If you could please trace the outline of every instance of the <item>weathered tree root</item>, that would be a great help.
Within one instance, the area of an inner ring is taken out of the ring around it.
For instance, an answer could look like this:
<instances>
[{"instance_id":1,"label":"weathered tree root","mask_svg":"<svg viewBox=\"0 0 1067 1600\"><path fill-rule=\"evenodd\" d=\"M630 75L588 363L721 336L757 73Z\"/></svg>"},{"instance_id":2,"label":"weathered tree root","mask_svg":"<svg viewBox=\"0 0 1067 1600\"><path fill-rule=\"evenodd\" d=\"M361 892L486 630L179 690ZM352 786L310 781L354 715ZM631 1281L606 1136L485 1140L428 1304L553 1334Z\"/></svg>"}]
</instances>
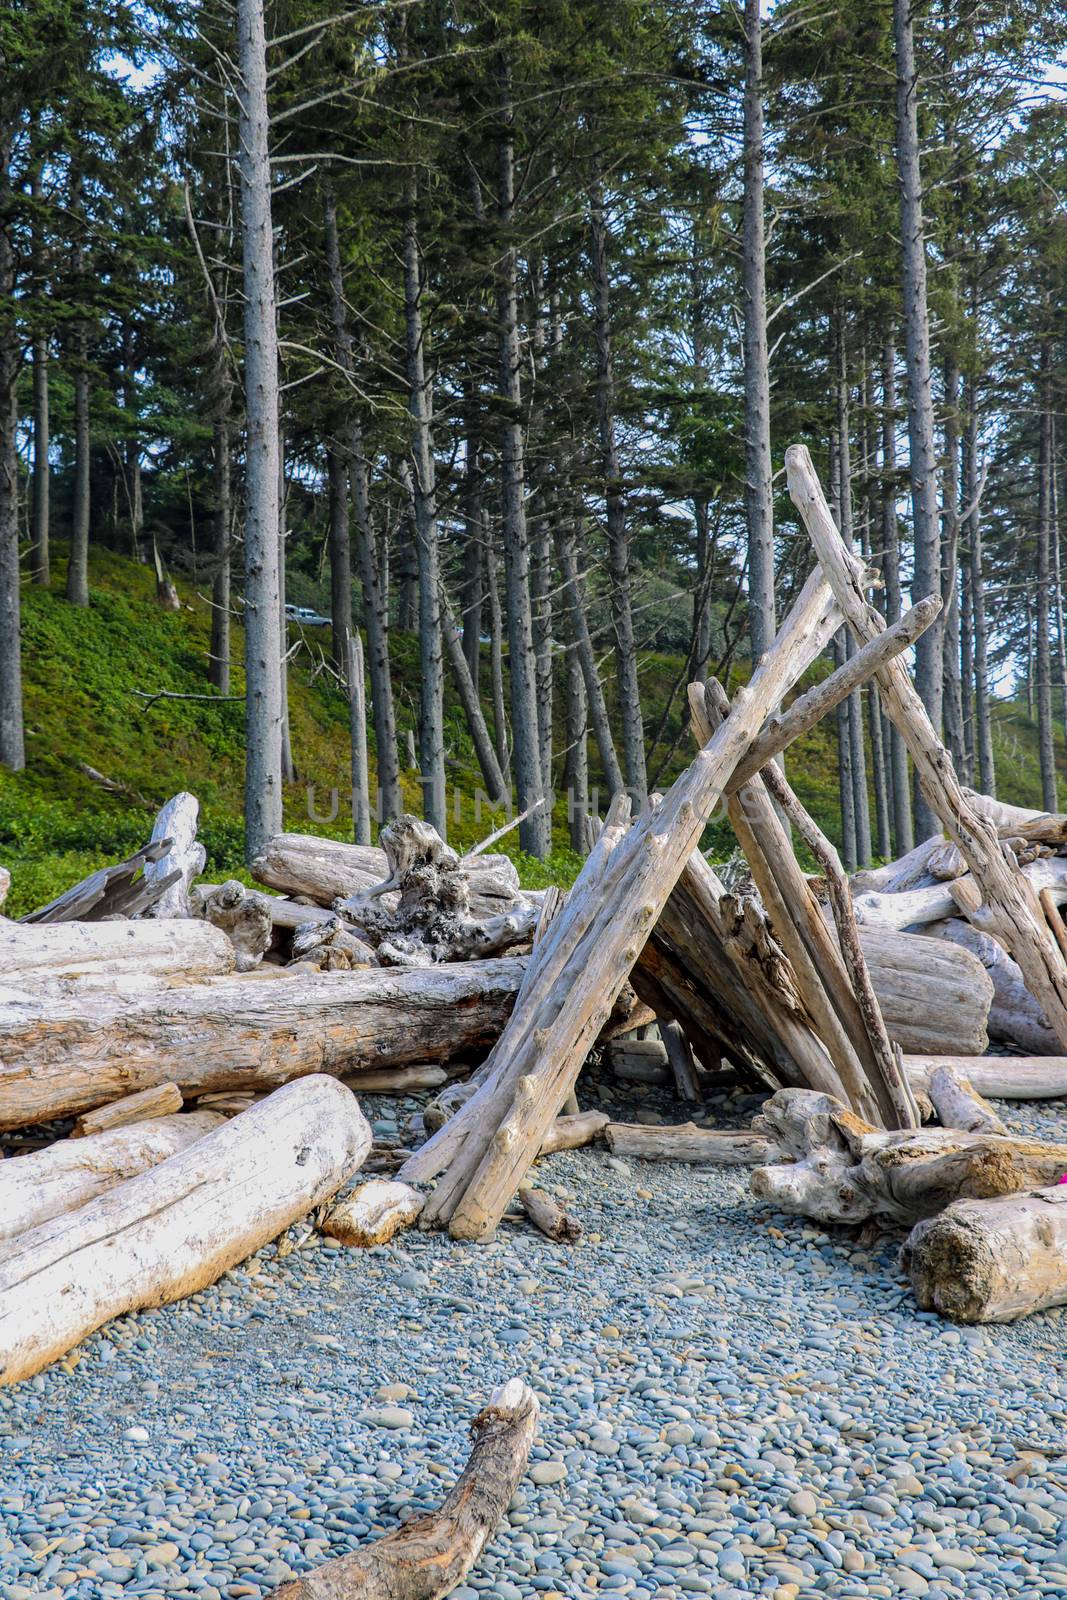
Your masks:
<instances>
[{"instance_id":1,"label":"weathered tree root","mask_svg":"<svg viewBox=\"0 0 1067 1600\"><path fill-rule=\"evenodd\" d=\"M494 1391L486 1408L472 1421L473 1449L463 1473L438 1510L412 1519L386 1536L272 1592L267 1600L440 1600L462 1580L489 1541L523 1475L538 1426L539 1404L535 1394L522 1380L515 1377Z\"/></svg>"}]
</instances>

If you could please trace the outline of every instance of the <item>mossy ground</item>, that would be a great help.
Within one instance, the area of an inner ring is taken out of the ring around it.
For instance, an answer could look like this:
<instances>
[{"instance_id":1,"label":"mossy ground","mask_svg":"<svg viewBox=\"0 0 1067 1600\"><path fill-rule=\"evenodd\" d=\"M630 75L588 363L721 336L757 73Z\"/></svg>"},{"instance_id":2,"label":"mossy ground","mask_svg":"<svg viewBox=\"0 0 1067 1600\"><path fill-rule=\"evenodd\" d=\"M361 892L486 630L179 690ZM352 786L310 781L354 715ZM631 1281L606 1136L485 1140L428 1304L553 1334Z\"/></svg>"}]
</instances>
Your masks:
<instances>
[{"instance_id":1,"label":"mossy ground","mask_svg":"<svg viewBox=\"0 0 1067 1600\"><path fill-rule=\"evenodd\" d=\"M155 603L153 571L111 551L93 550L89 609L68 606L62 592L63 551L58 550L52 590L23 589L24 681L28 767L19 775L0 771L0 861L12 871L13 885L5 911L16 916L48 900L91 871L136 849L146 839L155 809L176 790L188 787L200 797L208 876L243 876L243 702L161 699L150 705L136 693L208 694L209 606L198 585L179 582L182 610L166 612ZM298 779L285 793L286 827L350 838L351 819L343 800L348 785L347 706L328 672L317 670L328 633L308 632L291 665L289 687L291 734ZM451 843L468 848L504 820L478 798L482 783L458 702L447 684L446 725ZM835 726L828 719L794 747L789 756L789 776L805 802L832 837L839 832ZM1040 797L1036 731L1018 704L995 707L999 792L1008 801L1037 805ZM553 815L554 852L545 863L521 855L514 833L503 842L528 887L571 881L580 863L568 846L566 799L559 797ZM396 632L391 640L400 734L415 726L418 676L416 639ZM642 658L642 686L647 729L658 728L681 666L677 657L651 654ZM679 731L685 686L671 700L658 753L670 750ZM704 846L724 855L734 846L728 823L717 817L705 833ZM231 693L243 692L242 631L234 622ZM683 740L655 781L665 788L689 757ZM415 775L404 773L405 802L417 813L421 798ZM87 765L126 789L123 795L110 794L82 770Z\"/></svg>"}]
</instances>

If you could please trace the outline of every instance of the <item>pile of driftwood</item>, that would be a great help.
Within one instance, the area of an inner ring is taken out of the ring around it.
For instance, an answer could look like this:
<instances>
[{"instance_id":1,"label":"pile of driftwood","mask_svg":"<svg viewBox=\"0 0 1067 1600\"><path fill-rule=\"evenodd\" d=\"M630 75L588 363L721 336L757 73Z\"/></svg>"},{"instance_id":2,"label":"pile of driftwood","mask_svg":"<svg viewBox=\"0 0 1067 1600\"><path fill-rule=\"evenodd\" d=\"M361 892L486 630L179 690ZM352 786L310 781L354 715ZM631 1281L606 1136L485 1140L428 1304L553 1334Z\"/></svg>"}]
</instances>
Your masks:
<instances>
[{"instance_id":1,"label":"pile of driftwood","mask_svg":"<svg viewBox=\"0 0 1067 1600\"><path fill-rule=\"evenodd\" d=\"M18 922L0 921L0 1131L18 1153L0 1171L0 1382L32 1374L117 1313L191 1293L308 1213L341 1242L366 1247L417 1221L467 1239L488 1239L505 1216L524 1216L555 1240L574 1241L581 1225L532 1181L539 1156L599 1139L629 1156L748 1165L756 1194L818 1220L912 1228L906 1255L919 1300L965 1320L1008 1318L1067 1298L1067 1147L1010 1138L983 1097L1067 1094L1067 1038L1067 967L1057 885L1067 820L1010 812L962 789L912 687L901 656L938 613L932 597L887 629L865 596L870 577L840 539L804 450L789 452L790 487L812 539L817 563L772 646L732 705L715 682L689 690L698 755L669 791L635 819L624 796L614 800L572 890L524 894L510 861L483 848L460 858L421 820L402 816L383 829L378 849L296 834L276 837L252 867L263 889L203 883L195 797L182 793L163 808L146 848ZM851 885L833 848L790 788L775 757L872 676L948 836ZM617 1124L577 1104L576 1086L590 1052L606 1048L621 1076L666 1075L691 1104L738 1077L771 1095L751 1131ZM698 848L707 817L724 799L752 878L748 892L728 891ZM399 1142L373 1144L357 1095L436 1091ZM842 625L857 647L840 670L777 710ZM990 1033L1028 1049L1027 1059L984 1057ZM819 864L813 878L797 862L795 836ZM356 1173L368 1181L335 1202Z\"/></svg>"}]
</instances>

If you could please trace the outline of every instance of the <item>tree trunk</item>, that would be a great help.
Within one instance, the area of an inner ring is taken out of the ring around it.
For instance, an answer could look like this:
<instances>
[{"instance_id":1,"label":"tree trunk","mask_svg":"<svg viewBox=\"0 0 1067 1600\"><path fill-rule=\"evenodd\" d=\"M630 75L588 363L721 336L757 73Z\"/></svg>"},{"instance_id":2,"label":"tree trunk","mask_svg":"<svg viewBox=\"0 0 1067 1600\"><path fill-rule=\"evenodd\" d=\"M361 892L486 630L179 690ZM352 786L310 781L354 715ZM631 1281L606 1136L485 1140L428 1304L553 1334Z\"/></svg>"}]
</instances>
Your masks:
<instances>
[{"instance_id":1,"label":"tree trunk","mask_svg":"<svg viewBox=\"0 0 1067 1600\"><path fill-rule=\"evenodd\" d=\"M896 354L891 330L885 341L882 359L882 570L884 582L886 620L892 624L901 615L899 528L896 507ZM899 730L891 723L888 732L895 846L898 857L914 848L914 837L907 751Z\"/></svg>"},{"instance_id":2,"label":"tree trunk","mask_svg":"<svg viewBox=\"0 0 1067 1600\"><path fill-rule=\"evenodd\" d=\"M591 242L597 362L597 412L601 470L604 482L608 559L617 676L627 788L636 809L642 809L648 801L643 728L632 609L629 540L616 437L608 238L603 189L598 173L590 191Z\"/></svg>"},{"instance_id":3,"label":"tree trunk","mask_svg":"<svg viewBox=\"0 0 1067 1600\"><path fill-rule=\"evenodd\" d=\"M503 669L503 623L500 598L498 551L486 526L485 563L487 594L490 617L490 679L493 714L493 736L498 763L503 773L510 778L507 721Z\"/></svg>"},{"instance_id":4,"label":"tree trunk","mask_svg":"<svg viewBox=\"0 0 1067 1600\"><path fill-rule=\"evenodd\" d=\"M960 454L960 370L955 358L949 357L944 366L945 413L944 438L942 588L944 602L942 651L944 731L946 746L961 777L966 776L966 757L961 670L961 636L959 594L960 491L961 487Z\"/></svg>"},{"instance_id":5,"label":"tree trunk","mask_svg":"<svg viewBox=\"0 0 1067 1600\"><path fill-rule=\"evenodd\" d=\"M893 0L897 90L897 168L901 199L902 277L908 393L908 423L914 535L913 599L917 600L940 589L940 549L936 475L937 463L931 381L930 335L927 302L927 280L918 125L918 75L915 62L912 0ZM935 624L917 644L915 675L917 689L936 733L940 730L942 715L942 628ZM939 824L916 778L914 802L915 828L920 839L939 831Z\"/></svg>"},{"instance_id":6,"label":"tree trunk","mask_svg":"<svg viewBox=\"0 0 1067 1600\"><path fill-rule=\"evenodd\" d=\"M20 595L18 495L18 381L22 363L22 345L17 327L0 327L0 764L16 771L24 769L25 757L21 665L21 614ZM15 261L7 227L0 228L0 298L11 298L15 285ZM0 171L0 201L7 187L6 152L0 152L5 163Z\"/></svg>"},{"instance_id":7,"label":"tree trunk","mask_svg":"<svg viewBox=\"0 0 1067 1600\"><path fill-rule=\"evenodd\" d=\"M279 560L279 403L278 344L275 297L265 29L262 0L238 0L237 16L240 120L239 159L241 182L245 347L245 653L246 687L245 848L249 861L282 827L282 746L283 718L280 640L283 622Z\"/></svg>"},{"instance_id":8,"label":"tree trunk","mask_svg":"<svg viewBox=\"0 0 1067 1600\"><path fill-rule=\"evenodd\" d=\"M1050 510L1051 508L1051 528L1052 586L1056 634L1056 654L1058 686L1061 697L1061 714L1065 737L1067 740L1067 634L1065 630L1065 615L1061 573L1060 527L1059 514L1059 480L1057 454L1056 419L1054 414L1052 418Z\"/></svg>"},{"instance_id":9,"label":"tree trunk","mask_svg":"<svg viewBox=\"0 0 1067 1600\"><path fill-rule=\"evenodd\" d=\"M776 624L774 581L773 505L771 453L769 360L767 337L764 190L764 126L761 10L759 0L745 0L744 17L745 57L744 120L743 276L746 475L746 505L748 538L749 626L753 664L767 651L774 637Z\"/></svg>"},{"instance_id":10,"label":"tree trunk","mask_svg":"<svg viewBox=\"0 0 1067 1600\"><path fill-rule=\"evenodd\" d=\"M70 549L66 578L66 598L72 604L84 607L89 605L88 564L91 507L90 490L90 379L88 367L88 327L82 322L75 327L72 340L73 372L74 476Z\"/></svg>"},{"instance_id":11,"label":"tree trunk","mask_svg":"<svg viewBox=\"0 0 1067 1600\"><path fill-rule=\"evenodd\" d=\"M280 430L278 442L278 571L279 647L281 690L281 774L283 784L295 782L297 776L292 751L288 696L288 627L285 608L286 598L287 488L284 432Z\"/></svg>"},{"instance_id":12,"label":"tree trunk","mask_svg":"<svg viewBox=\"0 0 1067 1600\"><path fill-rule=\"evenodd\" d=\"M500 65L500 125L497 142L497 213L502 239L498 269L497 302L501 393L505 402L501 459L502 477L502 510L514 765L519 810L526 813L543 798L537 706L537 688L531 607L530 564L525 505L525 454L521 376L522 357L518 321L517 256L513 241L515 194L513 111L510 68ZM543 858L551 846L551 817L542 805L519 825L520 844L529 854Z\"/></svg>"},{"instance_id":13,"label":"tree trunk","mask_svg":"<svg viewBox=\"0 0 1067 1600\"><path fill-rule=\"evenodd\" d=\"M567 794L567 812L571 849L583 854L586 847L586 820L589 810L588 756L588 710L585 686L577 651L573 628L565 659L565 750L564 775Z\"/></svg>"},{"instance_id":14,"label":"tree trunk","mask_svg":"<svg viewBox=\"0 0 1067 1600\"><path fill-rule=\"evenodd\" d=\"M328 442L326 447L329 524L328 542L331 588L332 651L335 663L342 672L346 670L352 625L352 582L349 504L349 464L337 442Z\"/></svg>"},{"instance_id":15,"label":"tree trunk","mask_svg":"<svg viewBox=\"0 0 1067 1600\"><path fill-rule=\"evenodd\" d=\"M863 869L871 864L871 833L862 708L862 690L856 689L846 701L849 751L849 771L853 795L853 809L855 824L855 864ZM838 469L839 483L839 525L846 544L851 549L854 542L847 347L843 317L839 313L836 320ZM847 630L842 635L844 660L853 652Z\"/></svg>"},{"instance_id":16,"label":"tree trunk","mask_svg":"<svg viewBox=\"0 0 1067 1600\"><path fill-rule=\"evenodd\" d=\"M354 627L348 635L345 672L348 688L350 743L350 763L354 842L358 845L371 845L371 813L367 737L364 654L361 636Z\"/></svg>"},{"instance_id":17,"label":"tree trunk","mask_svg":"<svg viewBox=\"0 0 1067 1600\"><path fill-rule=\"evenodd\" d=\"M469 731L486 785L490 802L494 807L505 805L509 798L508 788L496 758L496 754L482 710L475 681L472 677L462 642L462 634L443 588L440 595L444 642Z\"/></svg>"},{"instance_id":18,"label":"tree trunk","mask_svg":"<svg viewBox=\"0 0 1067 1600\"><path fill-rule=\"evenodd\" d=\"M1035 654L1037 711L1043 807L1052 814L1058 810L1053 724L1050 622L1051 602L1050 585L1052 522L1052 480L1054 469L1052 445L1052 409L1051 352L1047 341L1042 344L1040 360L1040 383L1038 400L1040 421L1038 526L1037 535L1037 586L1035 615L1036 649Z\"/></svg>"},{"instance_id":19,"label":"tree trunk","mask_svg":"<svg viewBox=\"0 0 1067 1600\"><path fill-rule=\"evenodd\" d=\"M988 656L988 638L984 582L981 513L979 499L978 432L979 423L976 379L973 374L968 378L966 404L967 418L964 487L973 627L975 749L978 787L982 793L996 797L996 780L989 701Z\"/></svg>"},{"instance_id":20,"label":"tree trunk","mask_svg":"<svg viewBox=\"0 0 1067 1600\"><path fill-rule=\"evenodd\" d=\"M484 557L483 544L485 539L482 478L477 437L471 431L466 438L463 495L464 540L463 553L462 622L462 645L470 676L476 690L480 690L481 639L484 602ZM468 403L473 403L468 392Z\"/></svg>"},{"instance_id":21,"label":"tree trunk","mask_svg":"<svg viewBox=\"0 0 1067 1600\"><path fill-rule=\"evenodd\" d=\"M569 617L595 740L610 798L623 791L624 785L621 768L618 761L589 628L576 562L573 524L557 525L557 557L565 587Z\"/></svg>"},{"instance_id":22,"label":"tree trunk","mask_svg":"<svg viewBox=\"0 0 1067 1600\"><path fill-rule=\"evenodd\" d=\"M213 502L212 514L214 567L212 585L209 681L221 696L230 693L231 616L231 525L232 521L231 436L229 386L227 382L225 399L220 405L213 428L212 476ZM220 360L220 366L226 359L224 351Z\"/></svg>"},{"instance_id":23,"label":"tree trunk","mask_svg":"<svg viewBox=\"0 0 1067 1600\"><path fill-rule=\"evenodd\" d=\"M440 553L437 518L435 468L432 439L432 393L426 358L426 338L422 313L423 286L418 227L418 188L414 174L407 179L404 234L404 271L408 385L414 471L411 479L418 568L420 671L419 696L419 752L424 816L444 838L447 830L447 805L444 758L443 679Z\"/></svg>"},{"instance_id":24,"label":"tree trunk","mask_svg":"<svg viewBox=\"0 0 1067 1600\"><path fill-rule=\"evenodd\" d=\"M170 1158L75 1211L45 1223L23 1235L0 1257L0 1383L11 1384L33 1375L115 1316L182 1298L211 1283L337 1191L360 1166L371 1146L370 1130L350 1092L330 1079L317 1076L287 1087Z\"/></svg>"},{"instance_id":25,"label":"tree trunk","mask_svg":"<svg viewBox=\"0 0 1067 1600\"><path fill-rule=\"evenodd\" d=\"M49 460L50 438L49 411L49 341L47 335L42 334L35 337L33 344L33 445L34 459L33 472L31 537L32 541L31 574L33 582L46 588L50 583L50 465Z\"/></svg>"}]
</instances>

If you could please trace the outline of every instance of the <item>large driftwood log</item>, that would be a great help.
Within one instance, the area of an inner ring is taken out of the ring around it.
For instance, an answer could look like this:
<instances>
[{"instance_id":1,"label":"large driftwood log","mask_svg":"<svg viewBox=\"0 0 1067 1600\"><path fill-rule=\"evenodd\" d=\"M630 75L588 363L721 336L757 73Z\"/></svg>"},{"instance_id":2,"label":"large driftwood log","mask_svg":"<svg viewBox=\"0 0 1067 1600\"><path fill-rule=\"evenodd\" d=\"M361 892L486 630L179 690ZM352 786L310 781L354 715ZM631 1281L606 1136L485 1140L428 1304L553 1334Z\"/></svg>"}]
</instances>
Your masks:
<instances>
[{"instance_id":1,"label":"large driftwood log","mask_svg":"<svg viewBox=\"0 0 1067 1600\"><path fill-rule=\"evenodd\" d=\"M605 1136L610 1147L616 1155L653 1160L705 1165L733 1165L757 1167L780 1158L780 1150L773 1140L752 1132L701 1128L692 1123L677 1125L612 1123L606 1127Z\"/></svg>"},{"instance_id":2,"label":"large driftwood log","mask_svg":"<svg viewBox=\"0 0 1067 1600\"><path fill-rule=\"evenodd\" d=\"M234 952L227 937L216 929L193 921L68 922L34 925L0 921L0 970L6 980L42 983L64 978L98 978L106 980L127 975L184 976L192 979L229 973L234 969Z\"/></svg>"},{"instance_id":3,"label":"large driftwood log","mask_svg":"<svg viewBox=\"0 0 1067 1600\"><path fill-rule=\"evenodd\" d=\"M957 1069L965 1075L978 1093L995 1099L1024 1100L1067 1097L1067 1057L1035 1056L970 1058L965 1056L909 1055L905 1057L905 1067L915 1088L925 1092L932 1072L945 1066Z\"/></svg>"},{"instance_id":4,"label":"large driftwood log","mask_svg":"<svg viewBox=\"0 0 1067 1600\"><path fill-rule=\"evenodd\" d=\"M1059 1184L1001 1198L958 1201L934 1218L919 1223L910 1235L901 1254L920 1308L938 1312L962 1323L1008 1322L1026 1314L1067 1303L1067 1185Z\"/></svg>"},{"instance_id":5,"label":"large driftwood log","mask_svg":"<svg viewBox=\"0 0 1067 1600\"><path fill-rule=\"evenodd\" d=\"M980 906L980 893L971 874L964 874L947 881L930 882L924 886L891 893L875 892L858 893L854 898L857 920L864 926L891 929L919 928L959 914L961 897L967 896L976 908ZM1067 900L1067 858L1051 857L1031 862L1018 869L1018 876L1035 895L1047 889L1059 903Z\"/></svg>"},{"instance_id":6,"label":"large driftwood log","mask_svg":"<svg viewBox=\"0 0 1067 1600\"><path fill-rule=\"evenodd\" d=\"M85 1113L76 1119L72 1132L73 1138L82 1138L114 1128L167 1116L180 1111L183 1101L181 1092L175 1084L168 1082L119 1099Z\"/></svg>"},{"instance_id":7,"label":"large driftwood log","mask_svg":"<svg viewBox=\"0 0 1067 1600\"><path fill-rule=\"evenodd\" d=\"M516 1377L496 1390L472 1424L474 1445L468 1465L438 1511L413 1518L387 1536L275 1590L266 1600L441 1600L460 1583L494 1533L524 1473L538 1425L539 1405L534 1393Z\"/></svg>"},{"instance_id":8,"label":"large driftwood log","mask_svg":"<svg viewBox=\"0 0 1067 1600\"><path fill-rule=\"evenodd\" d=\"M860 931L860 941L889 1036L907 1054L981 1055L988 1046L987 1024L994 995L994 983L976 954L966 947L926 937L864 926Z\"/></svg>"},{"instance_id":9,"label":"large driftwood log","mask_svg":"<svg viewBox=\"0 0 1067 1600\"><path fill-rule=\"evenodd\" d=\"M879 668L876 677L884 707L908 748L925 796L969 865L981 901L983 930L994 933L1018 961L1030 992L1038 999L1056 1036L1067 1049L1067 967L1029 883L1006 858L994 826L976 812L964 792L902 660L898 657ZM790 493L810 535L822 569L854 636L862 646L885 629L885 622L864 596L869 576L854 554L847 549L828 507L806 447L793 444L785 454Z\"/></svg>"},{"instance_id":10,"label":"large driftwood log","mask_svg":"<svg viewBox=\"0 0 1067 1600\"><path fill-rule=\"evenodd\" d=\"M82 1206L121 1183L171 1157L222 1125L225 1118L207 1110L175 1115L99 1133L79 1140L59 1140L43 1149L0 1162L0 1240L11 1240L52 1218Z\"/></svg>"},{"instance_id":11,"label":"large driftwood log","mask_svg":"<svg viewBox=\"0 0 1067 1600\"><path fill-rule=\"evenodd\" d=\"M136 1309L168 1303L204 1287L331 1196L357 1171L371 1145L371 1133L354 1097L335 1080L317 1075L292 1083L182 1151L77 1210L23 1233L0 1258L0 1384L14 1383L42 1369L112 1318Z\"/></svg>"},{"instance_id":12,"label":"large driftwood log","mask_svg":"<svg viewBox=\"0 0 1067 1600\"><path fill-rule=\"evenodd\" d=\"M761 1166L752 1173L751 1190L781 1210L801 1214L825 1223L859 1223L874 1219L884 1223L910 1225L961 1198L989 1198L1052 1182L1067 1168L1067 1145L939 1128L888 1132L872 1129L830 1097L792 1088L773 1096L753 1122L753 1130L777 1142L792 1162Z\"/></svg>"},{"instance_id":13,"label":"large driftwood log","mask_svg":"<svg viewBox=\"0 0 1067 1600\"><path fill-rule=\"evenodd\" d=\"M187 1097L216 1091L271 1088L311 1072L356 1073L359 1069L431 1063L490 1046L500 1033L513 1004L524 969L521 957L429 968L282 976L268 983L254 977L224 979L129 1000L101 992L0 1004L0 1130L83 1112L127 1094L170 1081Z\"/></svg>"},{"instance_id":14,"label":"large driftwood log","mask_svg":"<svg viewBox=\"0 0 1067 1600\"><path fill-rule=\"evenodd\" d=\"M605 855L600 851L608 826L588 858L563 910L532 954L526 990L494 1052L492 1073L457 1115L406 1164L401 1176L428 1178L448 1169L428 1203L422 1219L447 1221L454 1237L489 1238L575 1082L588 1053L736 765L770 711L836 630L839 615L820 576L808 580L774 643L735 702L729 718L657 807L648 809Z\"/></svg>"},{"instance_id":15,"label":"large driftwood log","mask_svg":"<svg viewBox=\"0 0 1067 1600\"><path fill-rule=\"evenodd\" d=\"M146 870L167 856L171 847L169 840L161 840L145 846L124 861L99 869L46 905L17 919L23 924L58 923L73 921L99 921L111 916L135 917L144 914L181 876L181 868L169 869L160 877L146 878Z\"/></svg>"},{"instance_id":16,"label":"large driftwood log","mask_svg":"<svg viewBox=\"0 0 1067 1600\"><path fill-rule=\"evenodd\" d=\"M170 849L164 862L148 862L145 867L145 880L161 891L147 911L147 915L156 918L185 918L191 915L189 900L193 880L202 873L206 862L206 849L196 839L199 816L199 800L191 793L183 791L171 798L158 812L150 838L151 845L169 839Z\"/></svg>"},{"instance_id":17,"label":"large driftwood log","mask_svg":"<svg viewBox=\"0 0 1067 1600\"><path fill-rule=\"evenodd\" d=\"M337 909L359 936L375 948L379 961L390 966L422 965L494 955L532 938L541 909L528 901L486 918L472 915L473 884L467 865L426 820L403 814L381 830L380 838L388 864L388 875L381 883L338 902ZM393 890L399 897L394 905Z\"/></svg>"},{"instance_id":18,"label":"large driftwood log","mask_svg":"<svg viewBox=\"0 0 1067 1600\"><path fill-rule=\"evenodd\" d=\"M322 906L332 907L334 902L376 887L390 874L384 849L302 834L281 834L272 838L250 866L255 880L290 895L305 895ZM471 910L482 917L510 909L524 901L516 869L507 856L482 854L464 858L464 870L471 884Z\"/></svg>"},{"instance_id":19,"label":"large driftwood log","mask_svg":"<svg viewBox=\"0 0 1067 1600\"><path fill-rule=\"evenodd\" d=\"M1026 987L1021 970L999 941L959 918L951 918L928 929L930 936L968 950L982 963L993 985L993 998L990 1006L987 1026L990 1038L1031 1054L1059 1055L1062 1051L1057 1037L1048 1024L1040 1005Z\"/></svg>"},{"instance_id":20,"label":"large driftwood log","mask_svg":"<svg viewBox=\"0 0 1067 1600\"><path fill-rule=\"evenodd\" d=\"M417 1220L424 1203L424 1197L408 1185L383 1179L373 1179L360 1185L350 1194L329 1209L318 1224L322 1232L346 1245L368 1248L386 1243Z\"/></svg>"}]
</instances>

